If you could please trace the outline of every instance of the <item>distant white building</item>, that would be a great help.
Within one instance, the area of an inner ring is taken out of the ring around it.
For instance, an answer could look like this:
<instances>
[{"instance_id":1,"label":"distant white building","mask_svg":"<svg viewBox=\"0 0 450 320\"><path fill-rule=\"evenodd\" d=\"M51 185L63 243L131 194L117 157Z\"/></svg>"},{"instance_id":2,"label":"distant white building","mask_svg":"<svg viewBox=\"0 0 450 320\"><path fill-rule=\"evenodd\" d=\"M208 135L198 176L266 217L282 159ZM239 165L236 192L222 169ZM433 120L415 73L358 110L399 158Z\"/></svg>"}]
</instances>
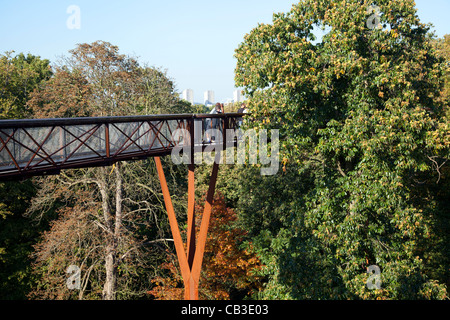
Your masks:
<instances>
[{"instance_id":1,"label":"distant white building","mask_svg":"<svg viewBox=\"0 0 450 320\"><path fill-rule=\"evenodd\" d=\"M234 102L241 102L243 101L242 96L241 90L234 90L233 94L233 98Z\"/></svg>"},{"instance_id":2,"label":"distant white building","mask_svg":"<svg viewBox=\"0 0 450 320\"><path fill-rule=\"evenodd\" d=\"M215 102L215 96L214 91L209 90L204 92L204 104L207 105L213 105Z\"/></svg>"},{"instance_id":3,"label":"distant white building","mask_svg":"<svg viewBox=\"0 0 450 320\"><path fill-rule=\"evenodd\" d=\"M189 102L193 105L194 103L194 94L192 89L187 89L182 92L182 99L183 99Z\"/></svg>"}]
</instances>

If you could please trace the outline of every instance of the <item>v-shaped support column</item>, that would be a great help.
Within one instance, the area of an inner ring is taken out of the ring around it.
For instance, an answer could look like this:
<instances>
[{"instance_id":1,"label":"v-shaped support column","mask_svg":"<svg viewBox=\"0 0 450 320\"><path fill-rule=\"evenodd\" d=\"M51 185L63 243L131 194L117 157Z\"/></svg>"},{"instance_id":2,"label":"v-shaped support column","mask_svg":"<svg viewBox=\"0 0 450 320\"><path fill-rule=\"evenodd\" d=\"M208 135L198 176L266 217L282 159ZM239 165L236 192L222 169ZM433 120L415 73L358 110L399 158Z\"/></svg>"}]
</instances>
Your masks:
<instances>
[{"instance_id":1,"label":"v-shaped support column","mask_svg":"<svg viewBox=\"0 0 450 320\"><path fill-rule=\"evenodd\" d=\"M216 184L220 157L220 151L218 151L214 162L205 205L200 228L196 244L195 217L195 197L194 164L189 165L188 182L188 223L187 246L187 254L185 251L178 224L174 210L161 162L160 157L154 157L160 181L173 238L178 259L185 287L185 300L198 300L198 287L201 269L207 236Z\"/></svg>"}]
</instances>

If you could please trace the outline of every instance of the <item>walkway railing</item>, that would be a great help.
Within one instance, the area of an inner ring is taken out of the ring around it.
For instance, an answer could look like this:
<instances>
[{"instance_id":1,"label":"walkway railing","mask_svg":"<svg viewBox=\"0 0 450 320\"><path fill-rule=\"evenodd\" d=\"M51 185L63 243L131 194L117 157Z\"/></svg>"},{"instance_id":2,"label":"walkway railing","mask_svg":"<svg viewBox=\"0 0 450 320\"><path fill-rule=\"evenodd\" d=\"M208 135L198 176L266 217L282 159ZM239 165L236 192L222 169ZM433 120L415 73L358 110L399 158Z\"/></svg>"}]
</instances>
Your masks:
<instances>
[{"instance_id":1,"label":"walkway railing","mask_svg":"<svg viewBox=\"0 0 450 320\"><path fill-rule=\"evenodd\" d=\"M228 139L225 137L226 129L235 129L243 114L233 113L215 115L205 114L159 115L139 116L111 117L40 119L10 120L0 120L0 180L22 178L38 175L58 174L63 169L99 166L108 166L118 161L129 160L136 160L151 157L168 155L176 145L189 144L192 148L192 154L199 150L198 145L205 146L209 144L209 138L215 138L216 143L220 144ZM175 142L172 137L176 129L186 129L190 134L191 140L187 141L180 137ZM222 136L216 137L209 137L205 131L214 123Z\"/></svg>"}]
</instances>

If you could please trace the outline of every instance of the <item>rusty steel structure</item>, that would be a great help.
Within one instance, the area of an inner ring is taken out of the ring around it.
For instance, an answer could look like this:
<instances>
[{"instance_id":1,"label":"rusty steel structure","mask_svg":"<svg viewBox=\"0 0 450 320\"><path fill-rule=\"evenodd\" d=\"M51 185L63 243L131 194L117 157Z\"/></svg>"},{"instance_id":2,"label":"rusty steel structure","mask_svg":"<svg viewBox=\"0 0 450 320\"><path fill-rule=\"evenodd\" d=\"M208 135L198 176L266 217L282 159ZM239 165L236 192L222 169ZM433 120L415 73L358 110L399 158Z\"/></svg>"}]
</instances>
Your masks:
<instances>
[{"instance_id":1,"label":"rusty steel structure","mask_svg":"<svg viewBox=\"0 0 450 320\"><path fill-rule=\"evenodd\" d=\"M173 141L172 135L176 129L184 129L191 133L191 141L182 142L192 147L192 153L200 151L199 146L204 148L207 144L202 139L206 130L205 122L216 119L221 122L220 126L223 136L217 141L226 141L226 129L236 128L236 120L243 116L235 113L210 115L206 114L158 115L126 117L61 118L57 119L0 120L0 180L22 178L37 175L57 174L60 170L64 169L110 165L117 161L142 159L150 157L169 155L176 145L180 146L180 141Z\"/></svg>"},{"instance_id":2,"label":"rusty steel structure","mask_svg":"<svg viewBox=\"0 0 450 320\"><path fill-rule=\"evenodd\" d=\"M136 160L154 157L177 255L185 288L185 300L198 300L198 287L213 202L221 152L237 143L235 134L227 138L227 129L237 129L238 120L246 114L232 113L223 114L195 114L76 118L5 120L0 120L0 181L28 178L32 176L57 174L64 169L103 166L108 166L120 161ZM160 157L170 155L175 146L189 151L190 159L188 166L188 223L186 251L180 232ZM214 120L219 127L215 139L216 152L199 233L195 230L195 169L194 154L205 149L212 144L204 139L207 125ZM188 138L182 135L174 139L174 132L178 129L189 133Z\"/></svg>"}]
</instances>

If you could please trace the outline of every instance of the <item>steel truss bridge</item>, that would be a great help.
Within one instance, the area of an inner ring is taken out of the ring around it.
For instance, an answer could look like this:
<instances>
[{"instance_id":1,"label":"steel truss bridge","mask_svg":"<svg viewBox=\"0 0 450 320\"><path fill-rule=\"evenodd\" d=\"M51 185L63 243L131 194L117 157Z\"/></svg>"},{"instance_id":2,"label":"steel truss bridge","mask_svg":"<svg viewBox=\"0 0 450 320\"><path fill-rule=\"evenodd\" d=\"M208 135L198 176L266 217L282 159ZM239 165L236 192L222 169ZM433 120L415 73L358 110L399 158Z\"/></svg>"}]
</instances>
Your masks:
<instances>
[{"instance_id":1,"label":"steel truss bridge","mask_svg":"<svg viewBox=\"0 0 450 320\"><path fill-rule=\"evenodd\" d=\"M138 160L153 157L156 165L185 288L185 298L189 300L198 300L198 285L213 202L221 151L237 143L235 135L227 137L227 129L238 129L238 122L246 114L232 113L225 114L195 114L76 118L0 120L0 181L23 179L34 176L58 174L61 170L88 167L109 166L119 161ZM185 251L160 158L171 154L175 147L181 147L189 152L191 158L188 167L188 220L187 251ZM195 227L194 153L201 151L214 144L216 152L200 229L197 235ZM215 140L212 144L208 140L212 137L208 133L208 124L216 125ZM177 131L190 133L187 135L173 135Z\"/></svg>"}]
</instances>

